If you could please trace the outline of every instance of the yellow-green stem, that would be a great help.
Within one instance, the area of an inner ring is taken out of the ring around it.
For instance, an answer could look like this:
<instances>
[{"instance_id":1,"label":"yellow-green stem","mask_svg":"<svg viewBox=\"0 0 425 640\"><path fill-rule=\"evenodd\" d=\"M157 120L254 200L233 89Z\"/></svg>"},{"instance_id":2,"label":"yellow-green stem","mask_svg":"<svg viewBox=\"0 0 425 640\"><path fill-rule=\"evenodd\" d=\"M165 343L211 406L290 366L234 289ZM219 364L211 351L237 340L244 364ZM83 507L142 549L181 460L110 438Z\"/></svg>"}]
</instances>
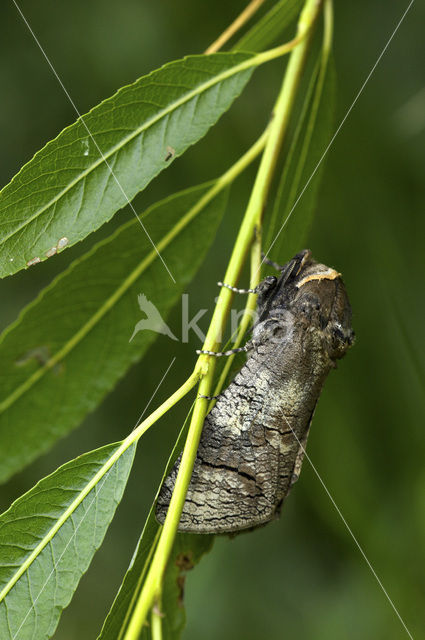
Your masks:
<instances>
[{"instance_id":1,"label":"yellow-green stem","mask_svg":"<svg viewBox=\"0 0 425 640\"><path fill-rule=\"evenodd\" d=\"M0 593L0 601L1 603L20 578L53 538L59 530L94 487L98 484L101 479L131 445L135 443L149 428L153 424L194 387L202 376L198 367L183 385L178 389L134 430L121 444L118 448L107 461L92 478L65 511L56 521L54 525L50 530L47 536L45 536L20 566L13 576L3 588Z\"/></svg>"},{"instance_id":2,"label":"yellow-green stem","mask_svg":"<svg viewBox=\"0 0 425 640\"><path fill-rule=\"evenodd\" d=\"M227 41L235 35L254 14L266 0L252 0L231 24L208 48L204 53L209 54L216 52L222 48Z\"/></svg>"},{"instance_id":3,"label":"yellow-green stem","mask_svg":"<svg viewBox=\"0 0 425 640\"><path fill-rule=\"evenodd\" d=\"M159 603L156 603L152 609L151 622L151 634L152 640L162 640L162 616Z\"/></svg>"},{"instance_id":4,"label":"yellow-green stem","mask_svg":"<svg viewBox=\"0 0 425 640\"><path fill-rule=\"evenodd\" d=\"M250 281L249 288L253 289L259 284L260 276L262 238L261 227L257 226L255 230L255 237L251 248ZM242 341L255 315L257 296L256 294L250 293L248 296L244 311L243 316L239 325L236 338L231 348L238 348ZM215 396L219 395L227 378L228 374L233 362L235 355L233 354L226 359L226 363L221 373L213 394ZM208 407L208 414L216 402L213 398Z\"/></svg>"},{"instance_id":5,"label":"yellow-green stem","mask_svg":"<svg viewBox=\"0 0 425 640\"><path fill-rule=\"evenodd\" d=\"M299 20L296 40L302 35L300 41L292 51L281 90L274 111L268 134L267 141L250 198L226 272L224 281L229 284L236 284L252 240L255 228L260 226L261 219L283 138L287 130L290 115L307 53L312 27L319 13L321 6L320 0L307 0ZM199 397L196 402L181 460L174 490L159 541L143 588L126 632L125 640L134 640L138 638L149 611L155 601L160 598L163 575L172 549L193 467L207 408L207 399ZM204 350L215 350L220 342L232 299L232 291L222 287L204 344ZM215 362L210 356L201 355L195 368L204 374L199 387L199 395L209 395L211 389Z\"/></svg>"}]
</instances>

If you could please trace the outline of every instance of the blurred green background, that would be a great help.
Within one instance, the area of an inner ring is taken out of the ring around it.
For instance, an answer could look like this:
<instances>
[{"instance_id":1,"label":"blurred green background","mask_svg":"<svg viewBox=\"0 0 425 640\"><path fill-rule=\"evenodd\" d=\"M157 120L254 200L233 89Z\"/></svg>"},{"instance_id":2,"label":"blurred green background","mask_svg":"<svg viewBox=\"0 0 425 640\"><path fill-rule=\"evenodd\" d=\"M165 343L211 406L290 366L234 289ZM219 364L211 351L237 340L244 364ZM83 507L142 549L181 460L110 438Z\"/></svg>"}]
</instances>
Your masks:
<instances>
[{"instance_id":1,"label":"blurred green background","mask_svg":"<svg viewBox=\"0 0 425 640\"><path fill-rule=\"evenodd\" d=\"M357 343L327 383L315 416L307 452L414 638L425 636L425 526L424 411L425 399L423 321L425 315L424 278L424 175L425 157L424 4L415 2L330 150L309 245L316 257L342 271L352 303ZM184 639L313 639L404 638L406 633L311 466L305 461L302 476L286 503L279 521L253 533L216 540L213 550L188 577L185 596L188 618ZM118 88L172 59L203 51L244 6L244 1L226 2L103 0L61 2L24 0L20 6L82 114ZM35 151L76 118L72 108L13 5L9 0L1 5L0 184L6 184ZM189 397L150 431L141 442L127 491L105 541L54 636L60 640L95 638L130 559L169 452L190 403ZM39 479L78 453L124 437L135 423L174 355L178 364L159 391L154 404L166 399L192 368L198 341L180 345L161 336L140 365L133 367L103 404L71 435L0 490L1 511ZM265 125L280 81L281 63L274 63L258 71L244 94L208 136L176 162L135 200L138 210L170 193L221 174L254 140ZM336 129L409 3L360 0L355 3L337 3L334 47L338 81ZM233 188L226 216L211 252L189 291L193 315L199 308L211 308L255 174L250 170ZM127 209L86 242L33 269L0 282L0 330L7 326L27 302L75 257L132 215ZM180 329L180 312L177 307L170 318L170 327ZM272 256L282 262L291 256Z\"/></svg>"}]
</instances>

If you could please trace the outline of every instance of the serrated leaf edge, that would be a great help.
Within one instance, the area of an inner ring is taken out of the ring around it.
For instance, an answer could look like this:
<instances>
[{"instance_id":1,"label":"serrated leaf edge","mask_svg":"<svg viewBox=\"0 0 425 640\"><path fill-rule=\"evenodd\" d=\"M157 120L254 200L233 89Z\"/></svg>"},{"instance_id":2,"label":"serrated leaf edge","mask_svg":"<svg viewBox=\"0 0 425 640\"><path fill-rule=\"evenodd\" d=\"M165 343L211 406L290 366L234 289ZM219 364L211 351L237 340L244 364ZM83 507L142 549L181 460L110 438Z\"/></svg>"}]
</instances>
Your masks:
<instances>
[{"instance_id":1,"label":"serrated leaf edge","mask_svg":"<svg viewBox=\"0 0 425 640\"><path fill-rule=\"evenodd\" d=\"M74 512L90 492L107 473L121 456L134 442L128 438L121 442L120 446L102 466L99 470L81 491L48 532L4 587L0 593L0 604L20 578L29 568L43 550L63 525Z\"/></svg>"}]
</instances>

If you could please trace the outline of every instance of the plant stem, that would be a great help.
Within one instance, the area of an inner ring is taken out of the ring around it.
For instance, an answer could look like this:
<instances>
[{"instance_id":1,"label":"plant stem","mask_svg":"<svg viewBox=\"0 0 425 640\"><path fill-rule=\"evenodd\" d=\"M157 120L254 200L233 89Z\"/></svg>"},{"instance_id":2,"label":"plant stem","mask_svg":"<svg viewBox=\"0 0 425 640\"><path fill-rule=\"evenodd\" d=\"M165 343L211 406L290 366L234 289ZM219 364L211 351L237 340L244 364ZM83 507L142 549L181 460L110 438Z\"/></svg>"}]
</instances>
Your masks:
<instances>
[{"instance_id":1,"label":"plant stem","mask_svg":"<svg viewBox=\"0 0 425 640\"><path fill-rule=\"evenodd\" d=\"M219 50L239 29L243 27L246 22L251 18L264 2L266 0L252 0L233 22L225 30L208 48L205 52L207 54L213 53Z\"/></svg>"},{"instance_id":2,"label":"plant stem","mask_svg":"<svg viewBox=\"0 0 425 640\"><path fill-rule=\"evenodd\" d=\"M56 521L54 525L26 559L0 592L0 602L2 602L8 593L56 534L62 526L74 512L84 499L99 482L104 477L107 472L131 445L135 443L148 429L153 424L193 388L197 384L202 374L197 368L184 384L178 389L148 417L138 426L132 432L121 444L118 448L102 466L86 485L64 512Z\"/></svg>"},{"instance_id":3,"label":"plant stem","mask_svg":"<svg viewBox=\"0 0 425 640\"><path fill-rule=\"evenodd\" d=\"M333 24L334 20L333 15L333 0L324 0L324 28L323 51L324 55L327 59L330 53L332 48L333 34Z\"/></svg>"},{"instance_id":4,"label":"plant stem","mask_svg":"<svg viewBox=\"0 0 425 640\"><path fill-rule=\"evenodd\" d=\"M190 377L163 403L127 436L118 448L87 484L52 528L47 538L42 541L28 558L21 568L0 592L0 602L4 598L22 574L28 567L88 494L98 483L129 447L138 441L142 435L197 384L204 372L204 366L198 361ZM162 250L203 208L211 200L223 189L234 181L237 176L254 160L264 147L269 135L269 128L268 126L261 136L239 160L219 178L215 182L211 188L185 215L161 241L157 246ZM142 262L139 266L139 270L146 268L158 255L153 250ZM46 364L51 368L65 354L63 349ZM86 334L92 324L87 323L79 333ZM122 288L120 288L113 299L122 294ZM126 281L126 285L133 281L130 275ZM106 309L112 305L110 297ZM66 348L71 351L74 342ZM5 408L0 405L0 412Z\"/></svg>"},{"instance_id":5,"label":"plant stem","mask_svg":"<svg viewBox=\"0 0 425 640\"><path fill-rule=\"evenodd\" d=\"M269 134L268 127L258 141L218 180L204 197L177 223L174 228L159 241L156 247L128 276L125 280L104 303L72 337L64 344L62 348L40 367L18 387L13 390L0 405L0 413L7 410L14 403L49 371L65 358L81 341L122 296L139 276L157 257L191 219L196 216L213 197L236 177L261 151ZM221 74L221 80L230 77L243 70L260 65L283 55L292 50L307 33L308 29L303 31L302 35L285 44L250 58Z\"/></svg>"},{"instance_id":6,"label":"plant stem","mask_svg":"<svg viewBox=\"0 0 425 640\"><path fill-rule=\"evenodd\" d=\"M261 257L262 239L261 228L257 226L255 230L255 237L251 247L250 281L249 288L253 289L259 284L260 278ZM255 315L257 299L257 294L250 293L248 296L243 316L239 325L237 335L231 348L238 348L240 345ZM213 396L218 396L223 387L235 357L235 353L226 359L226 363L220 375L220 377L214 390ZM215 399L212 399L208 407L208 414L215 403Z\"/></svg>"},{"instance_id":7,"label":"plant stem","mask_svg":"<svg viewBox=\"0 0 425 640\"><path fill-rule=\"evenodd\" d=\"M162 634L162 615L160 610L158 602L152 609L151 622L151 634L152 640L162 640L163 635Z\"/></svg>"},{"instance_id":8,"label":"plant stem","mask_svg":"<svg viewBox=\"0 0 425 640\"><path fill-rule=\"evenodd\" d=\"M317 111L327 67L328 60L332 45L333 21L333 13L332 0L324 0L324 32L318 85L320 89L315 100L315 106ZM233 344L233 348L239 347L246 332L247 331L256 308L256 294L249 294L242 319L240 323L237 336ZM259 272L261 264L261 240L259 243L260 234L260 230L257 230L255 241L252 248L251 263L251 275L250 288L255 288L259 281ZM219 394L227 377L235 355L231 355L227 360L214 391L214 397ZM208 408L208 413L215 404L215 400L212 400Z\"/></svg>"},{"instance_id":9,"label":"plant stem","mask_svg":"<svg viewBox=\"0 0 425 640\"><path fill-rule=\"evenodd\" d=\"M158 253L162 253L192 220L203 211L206 205L210 202L224 189L233 182L240 173L251 164L264 148L269 134L269 125L263 133L247 151L221 176L213 183L211 187L198 201L163 237L156 245L156 250L152 250L126 278L121 284L74 335L46 362L40 367L19 386L14 389L0 404L0 413L7 410L12 405L50 370L65 359L68 354L74 349L128 290L140 276L158 257Z\"/></svg>"},{"instance_id":10,"label":"plant stem","mask_svg":"<svg viewBox=\"0 0 425 640\"><path fill-rule=\"evenodd\" d=\"M283 139L288 127L289 119L308 49L312 27L319 14L321 6L320 0L307 0L298 23L297 38L302 35L300 42L292 52L285 74L283 84L276 103L264 151L254 185L226 272L224 282L232 285L237 282L256 229L260 227L261 220ZM175 485L162 531L146 580L125 635L125 640L136 640L154 602L160 598L163 575L172 549L192 472L198 446L207 409L207 399L199 397L196 402ZM219 345L229 311L233 295L229 289L223 287L219 295L203 348L212 351ZM215 364L211 356L201 355L194 370L203 373L199 388L200 395L209 395L211 389ZM252 277L256 278L259 271L259 266Z\"/></svg>"},{"instance_id":11,"label":"plant stem","mask_svg":"<svg viewBox=\"0 0 425 640\"><path fill-rule=\"evenodd\" d=\"M330 71L329 66L329 58L332 46L333 26L333 11L332 0L324 0L324 18L323 37L321 53L317 67L313 73L292 141L285 168L279 185L275 205L270 220L270 229L278 228L273 240L268 236L267 241L267 249L265 253L268 257L280 235L288 223L295 209L305 190L321 166L321 160L317 164L302 188L299 192L300 183L303 177L311 147L311 142L315 129L326 79ZM296 165L291 176L291 183L285 198L285 206L283 211L280 206L292 165ZM283 222L278 224L278 218L283 218Z\"/></svg>"}]
</instances>

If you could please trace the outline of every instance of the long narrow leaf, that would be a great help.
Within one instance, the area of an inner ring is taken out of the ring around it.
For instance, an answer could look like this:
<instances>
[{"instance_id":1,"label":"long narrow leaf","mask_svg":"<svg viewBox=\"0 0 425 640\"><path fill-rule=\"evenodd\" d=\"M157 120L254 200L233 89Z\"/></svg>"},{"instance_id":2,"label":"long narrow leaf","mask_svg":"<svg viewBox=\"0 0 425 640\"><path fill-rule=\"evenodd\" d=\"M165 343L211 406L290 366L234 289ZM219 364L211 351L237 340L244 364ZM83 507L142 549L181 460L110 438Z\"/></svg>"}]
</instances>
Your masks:
<instances>
[{"instance_id":1,"label":"long narrow leaf","mask_svg":"<svg viewBox=\"0 0 425 640\"><path fill-rule=\"evenodd\" d=\"M271 255L278 261L292 255L304 247L312 223L321 175L324 165L322 156L332 135L335 95L335 77L332 61L324 60L317 74L312 75L310 86L306 95L304 107L286 161L270 222L267 227L266 252L271 246Z\"/></svg>"},{"instance_id":2,"label":"long narrow leaf","mask_svg":"<svg viewBox=\"0 0 425 640\"><path fill-rule=\"evenodd\" d=\"M319 69L319 65L316 65L311 74L305 93L291 140L289 148L284 158L282 175L281 175L273 208L269 219L266 226L267 232L264 241L264 247L269 248L270 244L276 238L275 234L279 231L284 219L281 211L286 207L286 212L293 203L294 192L298 189L297 174L300 170L300 151L307 126L310 111L316 87ZM288 200L292 192L292 201ZM276 256L276 247L272 248Z\"/></svg>"},{"instance_id":3,"label":"long narrow leaf","mask_svg":"<svg viewBox=\"0 0 425 640\"><path fill-rule=\"evenodd\" d=\"M179 534L176 539L163 582L163 592L161 605L163 640L178 640L185 625L186 618L183 603L183 594L185 573L199 562L203 554L211 549L215 537L206 535ZM155 500L147 519L128 570L122 584L104 624L98 640L121 640L124 636L130 617L144 580L161 528L155 519ZM187 420L186 420L168 461L163 479L171 468L182 449L187 431ZM152 639L150 628L144 628L142 635L143 640Z\"/></svg>"},{"instance_id":4,"label":"long narrow leaf","mask_svg":"<svg viewBox=\"0 0 425 640\"><path fill-rule=\"evenodd\" d=\"M15 502L0 518L0 637L4 640L44 640L51 637L58 623L62 611L69 603L82 575L87 569L95 552L99 547L121 499L133 461L135 445L126 450L86 495L89 484L104 465L118 449L119 442L88 453L66 464L41 481L30 491Z\"/></svg>"},{"instance_id":5,"label":"long narrow leaf","mask_svg":"<svg viewBox=\"0 0 425 640\"><path fill-rule=\"evenodd\" d=\"M177 534L165 574L163 583L161 607L163 640L180 640L186 624L186 613L184 605L184 593L186 576L187 572L195 568L205 554L213 548L214 535L182 534ZM154 640L152 634L149 629L145 629L141 640Z\"/></svg>"},{"instance_id":6,"label":"long narrow leaf","mask_svg":"<svg viewBox=\"0 0 425 640\"><path fill-rule=\"evenodd\" d=\"M56 250L75 244L108 220L141 190L176 157L201 138L227 109L242 90L252 74L253 68L239 68L238 64L249 59L249 54L235 53L220 53L209 56L192 56L169 64L121 89L61 133L35 155L0 193L0 278L14 273L31 263L44 260Z\"/></svg>"},{"instance_id":7,"label":"long narrow leaf","mask_svg":"<svg viewBox=\"0 0 425 640\"><path fill-rule=\"evenodd\" d=\"M203 185L182 192L155 205L146 212L143 219L153 239L158 245L176 280L176 284L170 279L136 220L122 226L109 238L97 245L81 259L77 260L32 302L0 340L0 480L4 480L28 463L78 424L89 411L93 410L129 367L141 357L159 333L140 326L130 343L138 322L155 308L164 319L198 269L212 241L224 210L226 195L222 194L201 207L200 200L212 185ZM198 214L191 217L190 212L198 203ZM161 328L151 324L152 330ZM146 298L137 299L140 293Z\"/></svg>"}]
</instances>

